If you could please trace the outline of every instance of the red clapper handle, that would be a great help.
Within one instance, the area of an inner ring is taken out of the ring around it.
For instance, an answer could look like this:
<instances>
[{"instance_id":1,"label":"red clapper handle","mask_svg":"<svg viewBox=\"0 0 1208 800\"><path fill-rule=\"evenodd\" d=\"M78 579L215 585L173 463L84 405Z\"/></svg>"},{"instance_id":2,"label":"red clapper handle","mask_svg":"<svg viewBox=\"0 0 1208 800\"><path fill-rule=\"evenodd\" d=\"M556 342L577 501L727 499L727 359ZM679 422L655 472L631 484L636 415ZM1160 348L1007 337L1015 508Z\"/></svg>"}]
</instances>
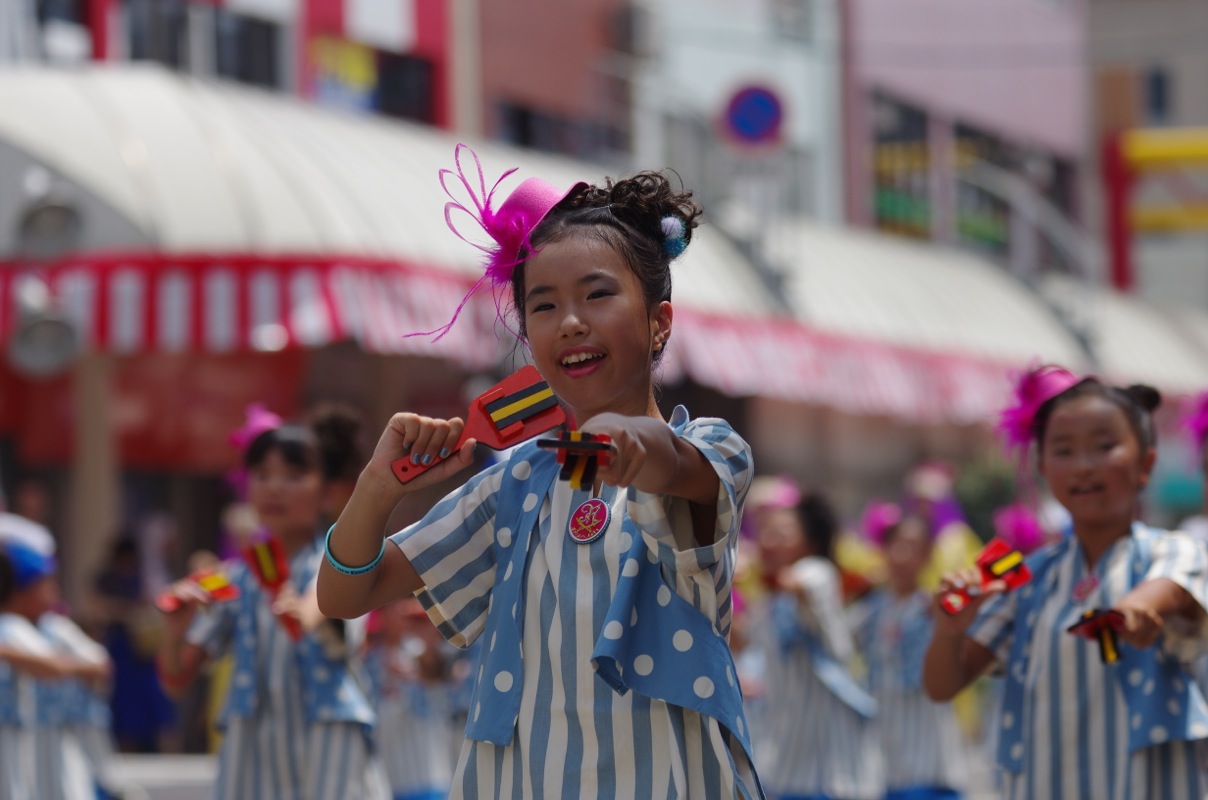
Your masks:
<instances>
[{"instance_id":1,"label":"red clapper handle","mask_svg":"<svg viewBox=\"0 0 1208 800\"><path fill-rule=\"evenodd\" d=\"M1121 659L1117 634L1124 627L1124 615L1115 609L1099 609L1086 610L1078 622L1066 629L1068 633L1098 642L1102 664L1114 663Z\"/></svg>"},{"instance_id":2,"label":"red clapper handle","mask_svg":"<svg viewBox=\"0 0 1208 800\"><path fill-rule=\"evenodd\" d=\"M566 416L548 384L543 380L535 367L529 365L519 370L489 389L473 401L467 414L465 428L456 445L449 449L451 454L457 453L471 437L485 446L498 450L508 448L565 423ZM407 483L438 464L443 459L435 459L429 464L414 464L408 456L392 462L392 470L401 483Z\"/></svg>"},{"instance_id":3,"label":"red clapper handle","mask_svg":"<svg viewBox=\"0 0 1208 800\"><path fill-rule=\"evenodd\" d=\"M289 566L283 547L278 539L271 537L266 540L250 545L243 551L245 559L260 584L274 601L289 578ZM300 621L293 617L284 615L277 615L277 619L293 641L299 640L303 633Z\"/></svg>"},{"instance_id":4,"label":"red clapper handle","mask_svg":"<svg viewBox=\"0 0 1208 800\"><path fill-rule=\"evenodd\" d=\"M188 579L206 591L210 598L211 602L224 602L236 599L240 596L239 588L230 582L228 577L221 572L206 569L189 574ZM183 604L181 600L169 591L165 590L155 599L155 606L164 613L172 613L181 608Z\"/></svg>"},{"instance_id":5,"label":"red clapper handle","mask_svg":"<svg viewBox=\"0 0 1208 800\"><path fill-rule=\"evenodd\" d=\"M965 608L971 598L979 594L991 581L1000 580L1005 583L1008 591L1015 589L1031 580L1031 572L1025 561L1022 553L999 538L992 539L978 556L976 563L981 572L981 585L973 587L968 587L948 592L941 599L941 606L948 614L955 615Z\"/></svg>"}]
</instances>

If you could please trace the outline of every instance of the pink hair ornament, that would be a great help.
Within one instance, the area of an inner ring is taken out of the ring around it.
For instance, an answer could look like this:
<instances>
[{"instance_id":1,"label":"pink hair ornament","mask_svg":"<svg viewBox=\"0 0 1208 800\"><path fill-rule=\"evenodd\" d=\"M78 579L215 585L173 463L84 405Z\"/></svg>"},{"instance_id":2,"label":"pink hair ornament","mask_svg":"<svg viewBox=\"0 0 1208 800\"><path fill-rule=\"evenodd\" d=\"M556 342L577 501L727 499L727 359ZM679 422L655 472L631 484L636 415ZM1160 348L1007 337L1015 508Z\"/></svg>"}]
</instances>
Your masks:
<instances>
[{"instance_id":1,"label":"pink hair ornament","mask_svg":"<svg viewBox=\"0 0 1208 800\"><path fill-rule=\"evenodd\" d=\"M1002 436L1009 451L1026 452L1034 435L1036 414L1045 403L1083 380L1084 379L1061 367L1053 365L1045 365L1031 368L1019 377L1014 388L1014 402L1002 410L996 430Z\"/></svg>"},{"instance_id":2,"label":"pink hair ornament","mask_svg":"<svg viewBox=\"0 0 1208 800\"><path fill-rule=\"evenodd\" d=\"M266 431L280 427L284 424L282 418L270 411L261 403L257 402L247 406L245 412L246 418L244 424L239 428L231 432L228 436L229 443L243 452L259 436Z\"/></svg>"},{"instance_id":3,"label":"pink hair ornament","mask_svg":"<svg viewBox=\"0 0 1208 800\"><path fill-rule=\"evenodd\" d=\"M879 546L883 545L886 532L901 522L903 516L901 507L896 504L878 500L874 500L867 507L861 519L861 531L867 540Z\"/></svg>"},{"instance_id":4,"label":"pink hair ornament","mask_svg":"<svg viewBox=\"0 0 1208 800\"><path fill-rule=\"evenodd\" d=\"M1017 503L998 509L993 516L993 524L997 536L1026 556L1044 544L1046 533L1037 516L1025 505Z\"/></svg>"},{"instance_id":5,"label":"pink hair ornament","mask_svg":"<svg viewBox=\"0 0 1208 800\"><path fill-rule=\"evenodd\" d=\"M1205 445L1208 438L1208 390L1190 399L1187 404L1187 413L1183 420L1183 426L1192 435L1194 444L1197 449L1202 449Z\"/></svg>"},{"instance_id":6,"label":"pink hair ornament","mask_svg":"<svg viewBox=\"0 0 1208 800\"><path fill-rule=\"evenodd\" d=\"M485 255L484 273L462 299L449 322L433 331L413 333L407 336L426 336L435 334L434 342L447 334L472 296L489 280L493 290L510 283L515 268L522 262L521 251L531 248L530 236L532 232L556 205L574 191L588 184L581 182L564 191L538 178L525 179L496 210L493 206L495 195L504 179L516 172L518 168L507 169L488 190L481 162L477 154L467 145L460 143L455 147L454 170L440 169L439 183L451 202L445 204L444 213L446 224L453 234ZM456 212L464 214L492 240L493 244L480 244L467 237L458 227L454 220ZM468 152L473 162L473 173L468 176L463 163L463 151ZM502 317L498 294L494 294L498 315ZM467 199L459 199L454 190L464 190Z\"/></svg>"}]
</instances>

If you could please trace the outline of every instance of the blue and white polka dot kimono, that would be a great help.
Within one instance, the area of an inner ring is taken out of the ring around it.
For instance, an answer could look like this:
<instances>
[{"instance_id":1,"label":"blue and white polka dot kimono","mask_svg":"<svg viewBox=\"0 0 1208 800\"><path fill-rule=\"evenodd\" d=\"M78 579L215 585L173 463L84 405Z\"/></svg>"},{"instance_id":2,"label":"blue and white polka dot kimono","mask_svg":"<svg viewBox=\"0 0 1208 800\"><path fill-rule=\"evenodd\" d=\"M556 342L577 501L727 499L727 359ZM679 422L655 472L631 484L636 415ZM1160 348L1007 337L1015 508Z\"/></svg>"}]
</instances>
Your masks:
<instances>
[{"instance_id":1,"label":"blue and white polka dot kimono","mask_svg":"<svg viewBox=\"0 0 1208 800\"><path fill-rule=\"evenodd\" d=\"M1208 790L1200 758L1208 732L1208 706L1185 666L1208 645L1204 630L1182 629L1170 621L1157 646L1142 651L1122 644L1120 661L1106 665L1101 662L1096 644L1065 632L1087 609L1111 606L1145 579L1168 578L1187 590L1202 607L1208 607L1208 550L1185 534L1160 532L1136 522L1131 535L1115 543L1089 572L1078 541L1071 536L1029 557L1034 577L1030 585L987 602L967 635L992 651L1006 673L996 762L1004 772L1004 791L1007 798L1125 800L1200 800Z\"/></svg>"},{"instance_id":2,"label":"blue and white polka dot kimono","mask_svg":"<svg viewBox=\"0 0 1208 800\"><path fill-rule=\"evenodd\" d=\"M856 630L857 640L868 666L868 685L879 707L875 724L885 769L885 784L892 799L897 791L921 800L926 797L952 797L967 784L968 776L964 745L951 704L931 702L922 689L922 665L934 626L929 597L920 591L901 597L886 588L874 593L864 601L862 610L865 615Z\"/></svg>"},{"instance_id":3,"label":"blue and white polka dot kimono","mask_svg":"<svg viewBox=\"0 0 1208 800\"><path fill-rule=\"evenodd\" d=\"M570 515L590 494L558 480L555 456L530 444L518 448L508 461L486 470L438 504L423 520L392 537L426 582L420 597L443 635L462 647L482 636L483 650L465 741L454 778L452 797L679 797L703 800L762 796L749 754L749 736L727 642L731 616L730 590L741 508L753 474L749 447L722 419L689 419L679 407L670 419L673 431L704 454L720 477L714 545L696 547L688 502L605 486L600 495L612 514L602 536L583 544L568 536Z\"/></svg>"},{"instance_id":4,"label":"blue and white polka dot kimono","mask_svg":"<svg viewBox=\"0 0 1208 800\"><path fill-rule=\"evenodd\" d=\"M371 732L376 719L353 663L343 647L329 653L314 632L293 643L272 612L270 599L243 563L229 565L228 575L241 592L239 599L213 606L197 616L186 640L205 649L212 659L233 648L234 660L230 689L218 724L225 729L213 797L223 800L384 800L390 796L385 775L372 749ZM304 594L315 580L323 546L317 537L313 544L301 549L290 558L290 581L299 594Z\"/></svg>"},{"instance_id":5,"label":"blue and white polka dot kimono","mask_svg":"<svg viewBox=\"0 0 1208 800\"><path fill-rule=\"evenodd\" d=\"M377 728L378 749L386 770L394 800L442 800L447 797L453 771L453 756L448 744L452 737L452 710L449 684L442 682L425 682L410 674L418 669L416 662L422 647L418 639L407 637L396 648L378 644L366 653L365 663L372 687L372 695L379 720Z\"/></svg>"},{"instance_id":6,"label":"blue and white polka dot kimono","mask_svg":"<svg viewBox=\"0 0 1208 800\"><path fill-rule=\"evenodd\" d=\"M45 749L68 747L67 762L61 769L48 770L48 777L41 782L55 781L75 788L70 791L60 787L54 796L70 796L83 790L81 797L95 798L97 787L110 787L109 770L113 749L110 734L110 712L107 699L97 688L77 679L37 681L38 746ZM58 654L99 666L107 663L108 657L104 647L89 637L70 618L54 612L48 612L39 619L37 627Z\"/></svg>"},{"instance_id":7,"label":"blue and white polka dot kimono","mask_svg":"<svg viewBox=\"0 0 1208 800\"><path fill-rule=\"evenodd\" d=\"M838 570L828 559L810 556L792 565L791 575L809 601L803 602L793 593L779 591L753 605L751 623L754 643L764 651L766 690L757 750L761 775L769 791L780 800L831 798L838 800L872 800L884 794L882 767L874 722L877 711L875 699L849 674L846 665L854 653L852 634L844 615Z\"/></svg>"}]
</instances>

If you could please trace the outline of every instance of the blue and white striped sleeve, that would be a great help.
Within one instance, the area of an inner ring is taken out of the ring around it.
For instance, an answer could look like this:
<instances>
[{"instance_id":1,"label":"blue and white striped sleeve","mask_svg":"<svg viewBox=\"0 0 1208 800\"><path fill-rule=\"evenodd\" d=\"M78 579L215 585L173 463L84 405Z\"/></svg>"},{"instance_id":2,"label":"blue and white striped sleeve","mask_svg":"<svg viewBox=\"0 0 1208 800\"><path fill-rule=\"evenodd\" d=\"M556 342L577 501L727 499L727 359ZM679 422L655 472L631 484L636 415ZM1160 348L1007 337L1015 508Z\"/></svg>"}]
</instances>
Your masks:
<instances>
[{"instance_id":1,"label":"blue and white striped sleeve","mask_svg":"<svg viewBox=\"0 0 1208 800\"><path fill-rule=\"evenodd\" d=\"M201 609L194 619L186 633L185 641L203 649L211 659L217 658L229 652L234 635L236 616L243 605L245 601L241 598L231 602L217 603ZM241 585L240 575L245 569L242 564L236 564L230 569L229 578L234 585ZM249 609L247 613L255 613Z\"/></svg>"},{"instance_id":2,"label":"blue and white striped sleeve","mask_svg":"<svg viewBox=\"0 0 1208 800\"><path fill-rule=\"evenodd\" d=\"M1018 607L1019 592L1008 592L991 598L985 602L974 621L966 633L967 637L987 648L994 656L999 664L1005 666L1008 662L1014 635L1014 630Z\"/></svg>"},{"instance_id":3,"label":"blue and white striped sleeve","mask_svg":"<svg viewBox=\"0 0 1208 800\"><path fill-rule=\"evenodd\" d=\"M753 479L753 458L750 446L725 420L714 418L700 418L686 423L680 435L683 440L691 444L704 455L718 476L719 483L713 544L694 548L679 555L677 567L684 572L699 571L721 562L737 543L743 507Z\"/></svg>"},{"instance_id":4,"label":"blue and white striped sleeve","mask_svg":"<svg viewBox=\"0 0 1208 800\"><path fill-rule=\"evenodd\" d=\"M390 537L406 556L424 582L424 589L417 593L430 618L447 640L460 647L466 647L480 635L485 625L490 594L495 580L496 556L495 550L497 494L509 463L504 461L482 472L434 506L421 520Z\"/></svg>"},{"instance_id":5,"label":"blue and white striped sleeve","mask_svg":"<svg viewBox=\"0 0 1208 800\"><path fill-rule=\"evenodd\" d=\"M1154 543L1150 568L1144 577L1145 581L1165 578L1170 580L1188 592L1202 610L1208 610L1208 546L1186 534L1179 532L1172 532L1161 536ZM1208 617L1201 612L1196 620L1171 618L1166 625L1163 645L1166 650L1186 660L1190 660L1208 650Z\"/></svg>"}]
</instances>

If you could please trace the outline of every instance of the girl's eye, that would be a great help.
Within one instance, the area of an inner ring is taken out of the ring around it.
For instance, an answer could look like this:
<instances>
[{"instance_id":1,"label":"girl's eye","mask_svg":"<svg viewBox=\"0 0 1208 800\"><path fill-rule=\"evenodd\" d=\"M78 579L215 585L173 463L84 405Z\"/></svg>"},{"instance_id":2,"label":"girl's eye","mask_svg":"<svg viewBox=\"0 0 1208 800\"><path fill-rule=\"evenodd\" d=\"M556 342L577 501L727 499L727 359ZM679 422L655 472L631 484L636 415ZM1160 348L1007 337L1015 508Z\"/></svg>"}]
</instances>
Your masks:
<instances>
[{"instance_id":1,"label":"girl's eye","mask_svg":"<svg viewBox=\"0 0 1208 800\"><path fill-rule=\"evenodd\" d=\"M542 311L547 311L553 309L553 303L539 303L530 309L529 313L536 313Z\"/></svg>"},{"instance_id":2,"label":"girl's eye","mask_svg":"<svg viewBox=\"0 0 1208 800\"><path fill-rule=\"evenodd\" d=\"M604 289L598 289L588 294L588 299L595 299L610 296L614 293L612 291Z\"/></svg>"}]
</instances>

